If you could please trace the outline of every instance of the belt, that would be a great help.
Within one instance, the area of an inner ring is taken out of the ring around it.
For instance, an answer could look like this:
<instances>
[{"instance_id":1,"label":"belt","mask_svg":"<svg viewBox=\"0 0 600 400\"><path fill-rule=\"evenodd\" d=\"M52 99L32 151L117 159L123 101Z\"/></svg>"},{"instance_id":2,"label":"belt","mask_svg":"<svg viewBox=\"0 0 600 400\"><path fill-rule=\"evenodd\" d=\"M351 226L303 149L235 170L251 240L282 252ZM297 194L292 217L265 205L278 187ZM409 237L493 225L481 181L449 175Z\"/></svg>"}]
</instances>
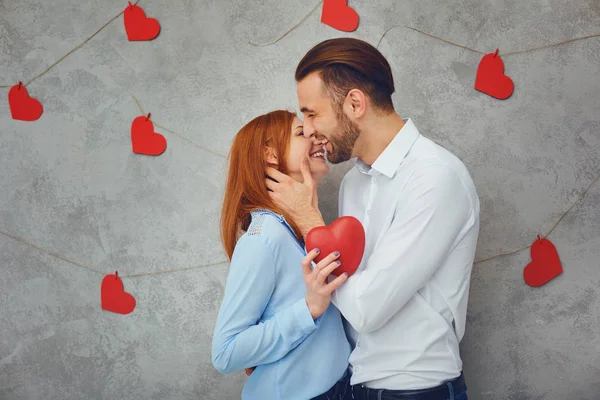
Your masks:
<instances>
[{"instance_id":1,"label":"belt","mask_svg":"<svg viewBox=\"0 0 600 400\"><path fill-rule=\"evenodd\" d=\"M467 388L465 382L462 372L461 375L453 380L445 382L440 385L433 388L418 390L398 390L376 389L368 388L361 385L355 385L351 386L353 399L358 400L368 400L372 399L381 400L443 400L450 398L450 393L455 394L466 392Z\"/></svg>"}]
</instances>

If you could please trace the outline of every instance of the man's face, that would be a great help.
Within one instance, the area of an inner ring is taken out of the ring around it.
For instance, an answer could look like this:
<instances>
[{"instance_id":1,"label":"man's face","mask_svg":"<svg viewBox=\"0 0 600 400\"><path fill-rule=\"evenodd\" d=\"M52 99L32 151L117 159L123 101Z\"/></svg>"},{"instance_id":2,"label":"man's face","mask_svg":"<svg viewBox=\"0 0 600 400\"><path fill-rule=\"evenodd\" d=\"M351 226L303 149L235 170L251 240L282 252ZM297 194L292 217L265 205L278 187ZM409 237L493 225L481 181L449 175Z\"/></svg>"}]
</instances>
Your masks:
<instances>
[{"instance_id":1,"label":"man's face","mask_svg":"<svg viewBox=\"0 0 600 400\"><path fill-rule=\"evenodd\" d=\"M324 89L319 74L315 72L310 74L297 84L297 90L300 108L304 116L304 133L309 136L314 134L317 138L323 138L329 140L326 146L327 154L327 160L333 164L337 164L352 158L354 145L360 134L360 129L341 109L342 105L336 106L333 98L329 97Z\"/></svg>"}]
</instances>

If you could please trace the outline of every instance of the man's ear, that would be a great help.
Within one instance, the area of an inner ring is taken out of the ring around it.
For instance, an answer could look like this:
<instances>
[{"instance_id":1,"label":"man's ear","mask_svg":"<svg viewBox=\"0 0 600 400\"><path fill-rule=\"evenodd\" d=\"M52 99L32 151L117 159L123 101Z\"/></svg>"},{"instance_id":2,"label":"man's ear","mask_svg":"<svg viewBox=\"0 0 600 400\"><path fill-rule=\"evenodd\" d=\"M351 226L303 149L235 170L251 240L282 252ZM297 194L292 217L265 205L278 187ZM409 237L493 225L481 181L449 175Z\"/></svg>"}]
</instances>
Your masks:
<instances>
[{"instance_id":1,"label":"man's ear","mask_svg":"<svg viewBox=\"0 0 600 400\"><path fill-rule=\"evenodd\" d=\"M344 106L346 109L347 113L355 118L360 118L365 114L367 105L367 97L364 92L358 89L351 89L345 99Z\"/></svg>"},{"instance_id":2,"label":"man's ear","mask_svg":"<svg viewBox=\"0 0 600 400\"><path fill-rule=\"evenodd\" d=\"M264 155L266 163L270 165L277 166L278 166L279 163L277 157L276 152L274 148L268 146L264 146Z\"/></svg>"}]
</instances>

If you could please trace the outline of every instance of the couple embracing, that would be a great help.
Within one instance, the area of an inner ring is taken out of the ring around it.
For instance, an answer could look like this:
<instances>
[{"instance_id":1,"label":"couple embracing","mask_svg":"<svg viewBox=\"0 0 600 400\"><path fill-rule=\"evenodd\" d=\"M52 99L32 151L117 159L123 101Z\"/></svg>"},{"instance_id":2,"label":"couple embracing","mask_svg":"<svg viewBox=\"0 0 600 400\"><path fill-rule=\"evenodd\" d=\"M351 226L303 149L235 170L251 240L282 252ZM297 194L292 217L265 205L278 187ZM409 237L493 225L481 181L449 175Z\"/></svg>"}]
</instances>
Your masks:
<instances>
[{"instance_id":1,"label":"couple embracing","mask_svg":"<svg viewBox=\"0 0 600 400\"><path fill-rule=\"evenodd\" d=\"M390 64L377 49L362 40L341 37L319 43L304 56L295 72L301 117L287 111L276 111L254 118L239 131L233 141L221 220L221 238L231 266L213 337L212 362L222 374L246 369L248 377L242 392L242 400L372 400L467 400L459 343L464 334L470 278L479 230L479 201L474 184L464 164L450 152L420 134L414 121L396 114L391 97L395 90ZM319 248L306 253L305 237L312 228L325 225L318 207L317 185L328 172L328 162L334 164L356 159L340 185L338 215L356 217L365 228L366 240L362 263L352 277L329 275L340 265L336 251L315 264Z\"/></svg>"}]
</instances>

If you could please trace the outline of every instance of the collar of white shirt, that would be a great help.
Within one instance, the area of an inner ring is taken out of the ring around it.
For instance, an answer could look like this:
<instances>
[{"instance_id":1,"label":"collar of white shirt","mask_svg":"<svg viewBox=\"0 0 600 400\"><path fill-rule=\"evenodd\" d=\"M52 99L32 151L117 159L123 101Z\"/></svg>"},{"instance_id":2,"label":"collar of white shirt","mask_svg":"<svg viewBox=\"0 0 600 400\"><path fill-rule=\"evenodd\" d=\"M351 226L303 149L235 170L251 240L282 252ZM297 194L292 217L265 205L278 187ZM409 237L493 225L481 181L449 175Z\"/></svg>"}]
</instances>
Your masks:
<instances>
[{"instance_id":1,"label":"collar of white shirt","mask_svg":"<svg viewBox=\"0 0 600 400\"><path fill-rule=\"evenodd\" d=\"M407 118L404 125L389 144L370 167L358 158L356 164L359 171L366 174L371 174L375 171L392 179L396 172L413 145L420 135L420 134L412 119Z\"/></svg>"}]
</instances>

